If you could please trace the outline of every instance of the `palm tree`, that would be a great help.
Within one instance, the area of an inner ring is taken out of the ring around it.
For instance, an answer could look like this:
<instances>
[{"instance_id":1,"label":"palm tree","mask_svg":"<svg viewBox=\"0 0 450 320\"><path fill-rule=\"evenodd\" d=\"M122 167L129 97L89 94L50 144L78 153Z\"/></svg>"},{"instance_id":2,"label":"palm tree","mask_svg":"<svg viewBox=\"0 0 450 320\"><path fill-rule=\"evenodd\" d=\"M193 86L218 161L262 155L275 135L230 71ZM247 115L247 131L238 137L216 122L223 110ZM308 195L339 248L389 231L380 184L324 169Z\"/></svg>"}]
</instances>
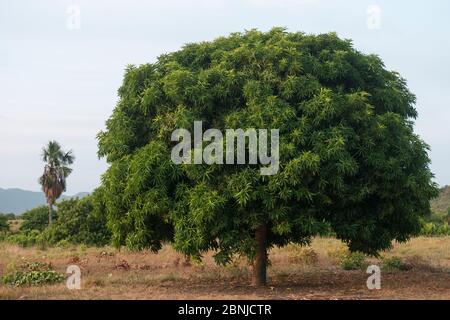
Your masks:
<instances>
[{"instance_id":1,"label":"palm tree","mask_svg":"<svg viewBox=\"0 0 450 320\"><path fill-rule=\"evenodd\" d=\"M39 178L39 182L45 195L49 209L49 226L52 222L52 208L55 202L66 189L66 179L73 170L67 166L72 164L75 158L72 151L64 152L58 142L54 141L49 141L46 147L42 148L42 159L45 163L44 171L43 175Z\"/></svg>"}]
</instances>

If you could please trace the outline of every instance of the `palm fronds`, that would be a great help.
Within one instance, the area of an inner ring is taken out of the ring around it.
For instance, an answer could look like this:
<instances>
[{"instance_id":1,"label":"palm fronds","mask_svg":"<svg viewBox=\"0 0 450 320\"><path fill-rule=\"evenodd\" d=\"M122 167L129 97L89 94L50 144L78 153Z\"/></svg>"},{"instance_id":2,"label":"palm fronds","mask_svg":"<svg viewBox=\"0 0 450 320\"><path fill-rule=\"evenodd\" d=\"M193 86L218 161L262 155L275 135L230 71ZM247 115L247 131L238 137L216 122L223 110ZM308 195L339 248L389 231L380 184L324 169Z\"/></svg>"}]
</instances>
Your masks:
<instances>
[{"instance_id":1,"label":"palm fronds","mask_svg":"<svg viewBox=\"0 0 450 320\"><path fill-rule=\"evenodd\" d=\"M45 194L47 202L50 206L54 204L57 198L59 198L66 189L66 179L73 170L68 166L74 162L75 158L72 150L65 152L62 150L60 144L55 141L50 141L42 150L42 159L45 163L44 171L42 175L39 179L42 189Z\"/></svg>"}]
</instances>

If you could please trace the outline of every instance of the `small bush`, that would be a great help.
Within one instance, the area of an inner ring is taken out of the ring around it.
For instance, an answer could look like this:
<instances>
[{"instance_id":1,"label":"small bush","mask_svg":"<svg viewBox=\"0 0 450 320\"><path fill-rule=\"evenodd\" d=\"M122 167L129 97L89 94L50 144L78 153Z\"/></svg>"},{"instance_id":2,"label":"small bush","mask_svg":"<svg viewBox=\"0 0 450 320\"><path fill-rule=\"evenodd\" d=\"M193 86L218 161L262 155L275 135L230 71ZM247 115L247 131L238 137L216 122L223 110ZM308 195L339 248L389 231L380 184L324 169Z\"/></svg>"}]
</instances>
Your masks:
<instances>
[{"instance_id":1,"label":"small bush","mask_svg":"<svg viewBox=\"0 0 450 320\"><path fill-rule=\"evenodd\" d=\"M424 217L421 221L422 226L421 228L420 235L427 236L443 236L450 235L450 207L447 212L434 212L429 215Z\"/></svg>"},{"instance_id":2,"label":"small bush","mask_svg":"<svg viewBox=\"0 0 450 320\"><path fill-rule=\"evenodd\" d=\"M62 248L69 248L71 244L70 243L68 240L64 239L63 239L59 241L58 242L56 245L57 247Z\"/></svg>"},{"instance_id":3,"label":"small bush","mask_svg":"<svg viewBox=\"0 0 450 320\"><path fill-rule=\"evenodd\" d=\"M383 269L387 270L388 271L406 271L410 269L410 266L403 261L400 257L395 256L388 258L384 258L383 261L382 265Z\"/></svg>"},{"instance_id":4,"label":"small bush","mask_svg":"<svg viewBox=\"0 0 450 320\"><path fill-rule=\"evenodd\" d=\"M24 285L33 286L45 284L57 283L63 281L65 278L65 276L53 270L37 270L35 271L25 271L27 272L20 271L16 271L7 275L3 276L2 281L3 283L15 286L22 286Z\"/></svg>"},{"instance_id":5,"label":"small bush","mask_svg":"<svg viewBox=\"0 0 450 320\"><path fill-rule=\"evenodd\" d=\"M439 223L433 222L424 222L421 229L420 234L424 236L441 236L450 235L450 226L448 222Z\"/></svg>"},{"instance_id":6,"label":"small bush","mask_svg":"<svg viewBox=\"0 0 450 320\"><path fill-rule=\"evenodd\" d=\"M40 231L36 230L32 230L30 231L22 232L15 234L11 234L6 237L5 240L10 243L20 245L18 246L27 247L32 246L37 244L42 246L45 242Z\"/></svg>"},{"instance_id":7,"label":"small bush","mask_svg":"<svg viewBox=\"0 0 450 320\"><path fill-rule=\"evenodd\" d=\"M450 235L450 226L448 222L445 222L439 226L437 232L440 235Z\"/></svg>"},{"instance_id":8,"label":"small bush","mask_svg":"<svg viewBox=\"0 0 450 320\"><path fill-rule=\"evenodd\" d=\"M0 240L3 239L11 243L26 247L35 245L44 250L50 245L66 248L73 244L81 244L99 246L103 246L109 244L111 236L110 231L106 228L107 221L105 211L102 200L102 195L101 191L96 190L93 194L81 199L75 199L63 200L56 205L57 209L54 213L54 220L52 224L48 226L48 208L45 206L41 206L28 211L21 216L23 222L18 232L5 235L6 231L2 231L0 220Z\"/></svg>"},{"instance_id":9,"label":"small bush","mask_svg":"<svg viewBox=\"0 0 450 320\"><path fill-rule=\"evenodd\" d=\"M8 222L8 218L5 215L1 214L0 215L0 232L8 232L10 230Z\"/></svg>"},{"instance_id":10,"label":"small bush","mask_svg":"<svg viewBox=\"0 0 450 320\"><path fill-rule=\"evenodd\" d=\"M65 279L65 275L54 271L52 266L50 263L36 262L25 262L20 266L20 269L11 271L5 275L1 278L1 282L5 284L16 286L35 286L45 284L49 284L61 282Z\"/></svg>"},{"instance_id":11,"label":"small bush","mask_svg":"<svg viewBox=\"0 0 450 320\"><path fill-rule=\"evenodd\" d=\"M357 270L364 269L367 265L366 261L366 257L363 253L359 252L350 252L340 257L340 265L342 269L347 270Z\"/></svg>"},{"instance_id":12,"label":"small bush","mask_svg":"<svg viewBox=\"0 0 450 320\"><path fill-rule=\"evenodd\" d=\"M58 219L50 226L44 230L43 237L47 243L62 246L66 246L70 244L83 244L101 246L108 244L110 239L110 233L106 226L106 216L97 203L97 192L96 194L79 199L75 199L63 200L57 204Z\"/></svg>"},{"instance_id":13,"label":"small bush","mask_svg":"<svg viewBox=\"0 0 450 320\"><path fill-rule=\"evenodd\" d=\"M30 262L26 261L22 263L21 268L22 269L26 271L40 271L45 270L45 271L49 270L53 270L53 267L51 263L39 262Z\"/></svg>"},{"instance_id":14,"label":"small bush","mask_svg":"<svg viewBox=\"0 0 450 320\"><path fill-rule=\"evenodd\" d=\"M9 233L4 231L0 231L0 242L6 241L8 239Z\"/></svg>"},{"instance_id":15,"label":"small bush","mask_svg":"<svg viewBox=\"0 0 450 320\"><path fill-rule=\"evenodd\" d=\"M14 220L16 219L16 217L14 213L0 213L0 220L2 216L3 217L6 218L7 221Z\"/></svg>"},{"instance_id":16,"label":"small bush","mask_svg":"<svg viewBox=\"0 0 450 320\"><path fill-rule=\"evenodd\" d=\"M20 228L20 230L25 232L33 230L37 230L42 231L48 226L48 207L44 205L32 209L25 212L20 218L24 220ZM56 213L57 212L53 211L53 219L56 219Z\"/></svg>"}]
</instances>

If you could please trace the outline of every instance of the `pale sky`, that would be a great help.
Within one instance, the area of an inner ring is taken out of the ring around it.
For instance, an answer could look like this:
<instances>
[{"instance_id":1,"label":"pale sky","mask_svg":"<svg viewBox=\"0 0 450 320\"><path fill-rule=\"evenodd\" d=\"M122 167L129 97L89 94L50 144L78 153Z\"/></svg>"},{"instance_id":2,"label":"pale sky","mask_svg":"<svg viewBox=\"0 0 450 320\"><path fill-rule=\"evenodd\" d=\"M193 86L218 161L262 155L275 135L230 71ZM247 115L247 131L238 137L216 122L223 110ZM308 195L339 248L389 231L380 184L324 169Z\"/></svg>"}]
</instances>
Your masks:
<instances>
[{"instance_id":1,"label":"pale sky","mask_svg":"<svg viewBox=\"0 0 450 320\"><path fill-rule=\"evenodd\" d=\"M353 39L354 47L363 52L379 54L388 68L399 72L407 79L410 90L417 95L417 108L419 115L415 130L431 147L432 170L439 185L450 184L450 75L450 18L450 0L421 1L393 0L192 0L165 0L157 1L129 0L0 0L0 188L16 187L36 191L40 189L37 180L44 166L40 159L41 148L49 139L56 139L67 149L73 149L76 156L73 173L68 180L68 194L84 191L91 191L99 184L100 176L107 168L105 161L97 159L96 134L103 128L117 101L117 90L121 83L125 65L153 62L159 54L176 50L185 43L207 40L232 32L255 28L265 31L274 26L285 26L290 31L303 31L309 33L337 32L340 37Z\"/></svg>"}]
</instances>

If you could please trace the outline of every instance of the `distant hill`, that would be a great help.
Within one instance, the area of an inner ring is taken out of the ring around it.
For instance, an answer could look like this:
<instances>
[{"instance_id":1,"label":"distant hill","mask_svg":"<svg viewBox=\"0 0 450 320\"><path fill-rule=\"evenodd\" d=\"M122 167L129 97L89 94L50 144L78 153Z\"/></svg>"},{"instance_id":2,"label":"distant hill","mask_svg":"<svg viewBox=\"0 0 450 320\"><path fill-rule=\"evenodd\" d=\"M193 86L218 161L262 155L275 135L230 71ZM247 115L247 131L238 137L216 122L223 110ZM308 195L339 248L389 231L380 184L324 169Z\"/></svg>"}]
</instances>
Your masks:
<instances>
[{"instance_id":1,"label":"distant hill","mask_svg":"<svg viewBox=\"0 0 450 320\"><path fill-rule=\"evenodd\" d=\"M46 200L43 192L37 192L24 190L16 188L6 189L0 188L0 213L8 213L21 214L24 212L37 206L46 204ZM81 192L72 196L62 195L60 199L64 199L77 197L81 198L89 194L88 192Z\"/></svg>"},{"instance_id":2,"label":"distant hill","mask_svg":"<svg viewBox=\"0 0 450 320\"><path fill-rule=\"evenodd\" d=\"M450 207L450 186L446 186L442 188L441 187L439 196L431 201L431 208L433 212L438 213L447 212L447 211Z\"/></svg>"}]
</instances>

